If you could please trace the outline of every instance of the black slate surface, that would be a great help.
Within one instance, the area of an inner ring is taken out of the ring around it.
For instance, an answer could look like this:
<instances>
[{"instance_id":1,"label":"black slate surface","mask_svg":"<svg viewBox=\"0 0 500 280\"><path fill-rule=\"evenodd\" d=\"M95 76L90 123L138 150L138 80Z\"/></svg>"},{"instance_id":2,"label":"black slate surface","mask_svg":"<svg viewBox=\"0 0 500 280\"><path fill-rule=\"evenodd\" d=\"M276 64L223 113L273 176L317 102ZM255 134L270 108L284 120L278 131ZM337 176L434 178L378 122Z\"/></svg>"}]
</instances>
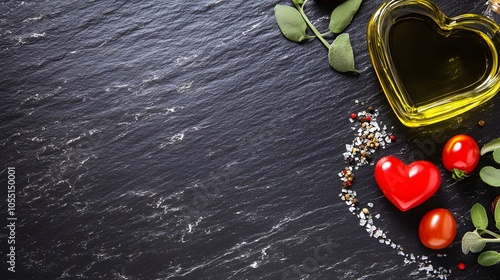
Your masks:
<instances>
[{"instance_id":1,"label":"black slate surface","mask_svg":"<svg viewBox=\"0 0 500 280\"><path fill-rule=\"evenodd\" d=\"M287 1L237 1L211 0L164 3L160 1L21 1L1 1L0 34L0 88L2 93L0 132L2 197L7 197L8 166L16 169L16 273L7 270L8 238L7 202L2 202L1 279L417 279L434 279L443 273L427 273L421 268L446 269L448 279L496 279L500 273L498 266L484 267L477 265L474 254L462 255L459 238L472 227L468 211L474 202L488 205L500 192L482 183L477 172L462 182L454 182L440 163L441 149L447 139L457 133L468 133L481 145L500 136L498 97L463 115L446 122L422 128L408 128L399 123L383 95L368 57L365 32L370 16L384 1L365 1L348 29L360 74L357 78L337 73L328 66L326 49L319 41L297 44L283 38L274 20L273 9L276 4L292 5ZM370 165L356 171L356 190L361 203L380 216L376 223L394 243L403 246L405 255L369 236L339 197L341 189L338 174L345 166L342 154L353 138L349 115L370 105L379 109L381 120L398 139L374 156L395 155L407 162L422 158L434 162L443 173L442 187L432 198L417 208L402 214L384 198L376 186ZM427 211L437 207L447 207L457 218L458 236L448 249L433 251L422 246L417 238L418 221ZM435 1L448 16L484 11L484 1L439 1ZM314 23L326 30L330 11L310 0L306 9ZM480 167L493 162L487 159L480 161ZM462 261L467 267L462 271L456 267ZM479 119L485 120L485 127L476 126Z\"/></svg>"}]
</instances>

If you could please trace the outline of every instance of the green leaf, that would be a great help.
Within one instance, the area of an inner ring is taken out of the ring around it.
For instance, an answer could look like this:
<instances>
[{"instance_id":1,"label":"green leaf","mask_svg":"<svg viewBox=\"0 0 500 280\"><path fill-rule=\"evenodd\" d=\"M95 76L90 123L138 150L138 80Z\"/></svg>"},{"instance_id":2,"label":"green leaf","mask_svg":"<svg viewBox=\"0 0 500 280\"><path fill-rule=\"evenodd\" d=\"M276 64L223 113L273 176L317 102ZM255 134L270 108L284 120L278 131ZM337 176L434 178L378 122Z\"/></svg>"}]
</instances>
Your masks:
<instances>
[{"instance_id":1,"label":"green leaf","mask_svg":"<svg viewBox=\"0 0 500 280\"><path fill-rule=\"evenodd\" d=\"M466 254L470 251L470 252L475 253L479 252L485 247L486 243L479 234L475 231L471 232L466 232L463 237L462 240L462 251L465 255Z\"/></svg>"},{"instance_id":2,"label":"green leaf","mask_svg":"<svg viewBox=\"0 0 500 280\"><path fill-rule=\"evenodd\" d=\"M500 187L500 169L497 169L491 166L486 166L481 169L479 174L482 180L489 185L495 187Z\"/></svg>"},{"instance_id":3,"label":"green leaf","mask_svg":"<svg viewBox=\"0 0 500 280\"><path fill-rule=\"evenodd\" d=\"M477 203L476 203L472 206L471 211L471 217L473 225L477 228L482 229L486 229L488 225L488 219L487 214L485 209L481 204Z\"/></svg>"},{"instance_id":4,"label":"green leaf","mask_svg":"<svg viewBox=\"0 0 500 280\"><path fill-rule=\"evenodd\" d=\"M298 10L290 6L280 5L279 4L275 6L275 18L278 25L283 35L288 39L295 42L300 42L306 39L313 38L306 34L307 25L305 21Z\"/></svg>"},{"instance_id":5,"label":"green leaf","mask_svg":"<svg viewBox=\"0 0 500 280\"><path fill-rule=\"evenodd\" d=\"M494 150L493 153L493 157L495 161L495 162L500 163L500 148L498 148Z\"/></svg>"},{"instance_id":6,"label":"green leaf","mask_svg":"<svg viewBox=\"0 0 500 280\"><path fill-rule=\"evenodd\" d=\"M483 155L487 153L495 150L496 149L500 148L500 138L498 138L484 145L481 149L481 155Z\"/></svg>"},{"instance_id":7,"label":"green leaf","mask_svg":"<svg viewBox=\"0 0 500 280\"><path fill-rule=\"evenodd\" d=\"M481 253L478 257L478 263L483 266L491 266L496 264L500 262L500 253L490 250L491 251L486 251Z\"/></svg>"},{"instance_id":8,"label":"green leaf","mask_svg":"<svg viewBox=\"0 0 500 280\"><path fill-rule=\"evenodd\" d=\"M352 48L349 37L349 34L343 33L336 37L329 49L328 56L330 66L336 70L340 72L346 72L359 73L359 71L355 69L354 56Z\"/></svg>"},{"instance_id":9,"label":"green leaf","mask_svg":"<svg viewBox=\"0 0 500 280\"><path fill-rule=\"evenodd\" d=\"M495 205L494 219L496 224L496 228L500 230L500 199L498 199Z\"/></svg>"},{"instance_id":10,"label":"green leaf","mask_svg":"<svg viewBox=\"0 0 500 280\"><path fill-rule=\"evenodd\" d=\"M336 34L340 33L351 23L354 16L358 10L361 4L362 0L348 0L337 6L334 10L333 10L331 14L329 27L331 32Z\"/></svg>"}]
</instances>

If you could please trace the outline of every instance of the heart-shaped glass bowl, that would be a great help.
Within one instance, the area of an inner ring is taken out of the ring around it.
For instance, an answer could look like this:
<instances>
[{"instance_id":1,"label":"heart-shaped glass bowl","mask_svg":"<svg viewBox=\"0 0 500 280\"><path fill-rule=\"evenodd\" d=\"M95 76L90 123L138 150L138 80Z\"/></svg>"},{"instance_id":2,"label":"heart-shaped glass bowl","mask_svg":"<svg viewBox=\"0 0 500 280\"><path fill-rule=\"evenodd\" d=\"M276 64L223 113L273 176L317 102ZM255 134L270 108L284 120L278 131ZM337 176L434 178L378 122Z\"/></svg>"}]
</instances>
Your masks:
<instances>
[{"instance_id":1,"label":"heart-shaped glass bowl","mask_svg":"<svg viewBox=\"0 0 500 280\"><path fill-rule=\"evenodd\" d=\"M373 15L368 25L367 36L368 48L372 64L385 94L398 119L406 126L415 127L433 124L454 117L479 105L494 97L500 89L499 55L500 51L500 28L495 22L484 16L475 14L466 14L449 18L430 0L391 0L384 3Z\"/></svg>"}]
</instances>

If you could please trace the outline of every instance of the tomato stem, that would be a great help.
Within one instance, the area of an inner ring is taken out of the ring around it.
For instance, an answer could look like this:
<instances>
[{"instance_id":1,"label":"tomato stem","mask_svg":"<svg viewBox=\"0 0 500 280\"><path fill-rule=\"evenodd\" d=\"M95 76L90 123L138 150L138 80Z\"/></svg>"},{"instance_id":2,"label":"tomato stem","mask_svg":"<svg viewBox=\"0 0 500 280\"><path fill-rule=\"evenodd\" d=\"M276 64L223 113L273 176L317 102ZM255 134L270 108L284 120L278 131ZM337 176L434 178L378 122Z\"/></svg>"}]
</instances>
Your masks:
<instances>
[{"instance_id":1,"label":"tomato stem","mask_svg":"<svg viewBox=\"0 0 500 280\"><path fill-rule=\"evenodd\" d=\"M453 169L452 170L452 178L458 181L462 180L468 176L465 171L455 168Z\"/></svg>"}]
</instances>

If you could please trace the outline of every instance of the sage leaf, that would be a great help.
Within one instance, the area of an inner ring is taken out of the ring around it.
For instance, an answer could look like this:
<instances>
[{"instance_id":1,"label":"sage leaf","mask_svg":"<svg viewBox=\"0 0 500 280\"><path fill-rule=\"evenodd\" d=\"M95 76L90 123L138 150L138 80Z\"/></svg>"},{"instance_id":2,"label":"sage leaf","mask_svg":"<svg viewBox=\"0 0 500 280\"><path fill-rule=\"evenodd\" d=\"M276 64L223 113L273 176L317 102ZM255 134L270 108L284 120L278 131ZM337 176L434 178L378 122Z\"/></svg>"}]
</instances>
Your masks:
<instances>
[{"instance_id":1,"label":"sage leaf","mask_svg":"<svg viewBox=\"0 0 500 280\"><path fill-rule=\"evenodd\" d=\"M473 225L477 228L482 229L486 229L488 225L488 219L487 214L485 209L481 204L477 203L475 203L472 207L470 212Z\"/></svg>"},{"instance_id":2,"label":"sage leaf","mask_svg":"<svg viewBox=\"0 0 500 280\"><path fill-rule=\"evenodd\" d=\"M479 252L485 247L486 243L479 234L475 231L471 232L466 232L463 237L462 240L462 251L465 255L469 252L475 253Z\"/></svg>"},{"instance_id":3,"label":"sage leaf","mask_svg":"<svg viewBox=\"0 0 500 280\"><path fill-rule=\"evenodd\" d=\"M278 25L283 35L288 39L295 42L300 42L311 37L306 34L307 25L305 21L298 10L290 6L280 5L279 4L275 6L275 18Z\"/></svg>"},{"instance_id":4,"label":"sage leaf","mask_svg":"<svg viewBox=\"0 0 500 280\"><path fill-rule=\"evenodd\" d=\"M330 46L328 54L329 63L331 67L340 72L346 73L347 72L356 73L360 73L355 68L354 56L348 33L344 33L337 36Z\"/></svg>"},{"instance_id":5,"label":"sage leaf","mask_svg":"<svg viewBox=\"0 0 500 280\"><path fill-rule=\"evenodd\" d=\"M500 187L500 169L497 169L491 166L486 166L481 169L479 174L482 180L482 181L491 186L496 187Z\"/></svg>"},{"instance_id":6,"label":"sage leaf","mask_svg":"<svg viewBox=\"0 0 500 280\"><path fill-rule=\"evenodd\" d=\"M496 149L500 148L500 138L498 138L484 145L481 149L480 153L483 155L487 153L495 150Z\"/></svg>"},{"instance_id":7,"label":"sage leaf","mask_svg":"<svg viewBox=\"0 0 500 280\"><path fill-rule=\"evenodd\" d=\"M354 16L358 10L363 0L347 0L339 5L332 11L330 19L329 28L332 33L339 34L351 23Z\"/></svg>"},{"instance_id":8,"label":"sage leaf","mask_svg":"<svg viewBox=\"0 0 500 280\"><path fill-rule=\"evenodd\" d=\"M495 161L495 162L500 163L500 148L496 148L493 152L493 157Z\"/></svg>"},{"instance_id":9,"label":"sage leaf","mask_svg":"<svg viewBox=\"0 0 500 280\"><path fill-rule=\"evenodd\" d=\"M494 217L496 228L500 230L500 199L498 199L494 207L495 211L494 213Z\"/></svg>"},{"instance_id":10,"label":"sage leaf","mask_svg":"<svg viewBox=\"0 0 500 280\"><path fill-rule=\"evenodd\" d=\"M478 263L483 266L491 266L496 264L500 262L500 253L490 250L491 251L486 251L481 253L478 257Z\"/></svg>"}]
</instances>

